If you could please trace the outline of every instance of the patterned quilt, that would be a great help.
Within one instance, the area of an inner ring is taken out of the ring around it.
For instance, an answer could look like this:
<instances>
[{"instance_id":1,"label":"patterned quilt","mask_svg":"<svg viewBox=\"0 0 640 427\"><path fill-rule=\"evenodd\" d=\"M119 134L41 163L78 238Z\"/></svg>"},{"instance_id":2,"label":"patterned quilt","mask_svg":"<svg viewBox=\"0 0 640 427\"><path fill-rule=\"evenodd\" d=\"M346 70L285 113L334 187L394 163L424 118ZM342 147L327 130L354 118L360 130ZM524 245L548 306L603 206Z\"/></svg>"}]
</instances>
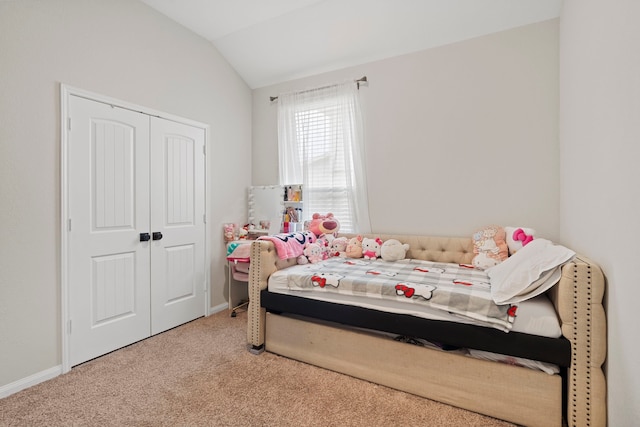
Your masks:
<instances>
[{"instance_id":1,"label":"patterned quilt","mask_svg":"<svg viewBox=\"0 0 640 427\"><path fill-rule=\"evenodd\" d=\"M452 313L507 332L511 329L517 310L517 305L496 305L491 298L489 278L485 272L466 265L439 263L411 259L392 262L373 260L342 258L335 257L319 263L287 268L287 285L290 290L317 292L332 292L372 298L391 299L408 304L422 305Z\"/></svg>"}]
</instances>

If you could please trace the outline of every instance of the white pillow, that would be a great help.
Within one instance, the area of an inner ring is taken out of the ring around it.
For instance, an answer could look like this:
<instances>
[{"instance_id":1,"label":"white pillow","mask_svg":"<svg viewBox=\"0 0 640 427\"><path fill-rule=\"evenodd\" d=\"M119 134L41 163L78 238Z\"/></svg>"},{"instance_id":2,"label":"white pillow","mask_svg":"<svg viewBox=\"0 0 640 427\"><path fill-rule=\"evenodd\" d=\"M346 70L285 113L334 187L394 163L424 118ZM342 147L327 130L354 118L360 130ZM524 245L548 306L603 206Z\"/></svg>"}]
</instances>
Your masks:
<instances>
[{"instance_id":1,"label":"white pillow","mask_svg":"<svg viewBox=\"0 0 640 427\"><path fill-rule=\"evenodd\" d=\"M547 239L535 239L500 264L485 270L490 278L492 298L496 304L511 304L523 301L543 293L559 281L561 274L560 267L574 256L575 252L561 245L555 245Z\"/></svg>"}]
</instances>

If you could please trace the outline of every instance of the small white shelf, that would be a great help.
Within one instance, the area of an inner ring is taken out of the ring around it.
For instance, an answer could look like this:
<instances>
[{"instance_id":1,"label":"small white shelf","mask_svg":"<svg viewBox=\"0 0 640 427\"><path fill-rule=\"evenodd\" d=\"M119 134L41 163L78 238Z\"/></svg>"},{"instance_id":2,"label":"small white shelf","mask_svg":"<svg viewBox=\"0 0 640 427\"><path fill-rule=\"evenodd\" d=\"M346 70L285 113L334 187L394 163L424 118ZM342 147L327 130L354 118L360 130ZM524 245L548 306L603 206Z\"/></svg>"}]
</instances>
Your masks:
<instances>
[{"instance_id":1,"label":"small white shelf","mask_svg":"<svg viewBox=\"0 0 640 427\"><path fill-rule=\"evenodd\" d=\"M248 234L256 234L265 235L269 234L269 230L265 229L250 229L249 231L248 229Z\"/></svg>"}]
</instances>

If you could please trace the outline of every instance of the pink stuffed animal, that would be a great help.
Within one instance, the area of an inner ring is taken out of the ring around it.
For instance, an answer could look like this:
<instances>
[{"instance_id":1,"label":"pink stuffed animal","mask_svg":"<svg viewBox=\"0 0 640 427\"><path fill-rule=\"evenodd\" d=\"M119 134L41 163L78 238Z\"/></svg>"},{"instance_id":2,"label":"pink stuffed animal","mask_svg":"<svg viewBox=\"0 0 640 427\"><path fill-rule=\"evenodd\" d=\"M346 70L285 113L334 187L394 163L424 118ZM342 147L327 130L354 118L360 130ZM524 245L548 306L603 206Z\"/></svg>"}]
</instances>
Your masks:
<instances>
[{"instance_id":1,"label":"pink stuffed animal","mask_svg":"<svg viewBox=\"0 0 640 427\"><path fill-rule=\"evenodd\" d=\"M317 237L319 237L324 234L337 234L340 227L338 220L334 217L332 213L327 213L326 215L322 215L318 213L314 213L312 216L312 219L309 224L309 230L313 232Z\"/></svg>"},{"instance_id":2,"label":"pink stuffed animal","mask_svg":"<svg viewBox=\"0 0 640 427\"><path fill-rule=\"evenodd\" d=\"M314 242L316 243L311 243L306 246L303 252L306 257L311 264L316 263L322 261L326 259L326 252L321 244Z\"/></svg>"},{"instance_id":3,"label":"pink stuffed animal","mask_svg":"<svg viewBox=\"0 0 640 427\"><path fill-rule=\"evenodd\" d=\"M308 245L316 242L317 238L313 232L308 230L303 232L302 233L302 242L296 238L299 242L304 244L305 249ZM303 249L303 254L297 257L297 264L304 265L310 263Z\"/></svg>"},{"instance_id":4,"label":"pink stuffed animal","mask_svg":"<svg viewBox=\"0 0 640 427\"><path fill-rule=\"evenodd\" d=\"M331 241L329 249L329 257L346 257L346 249L348 245L348 239L345 237L337 237Z\"/></svg>"}]
</instances>

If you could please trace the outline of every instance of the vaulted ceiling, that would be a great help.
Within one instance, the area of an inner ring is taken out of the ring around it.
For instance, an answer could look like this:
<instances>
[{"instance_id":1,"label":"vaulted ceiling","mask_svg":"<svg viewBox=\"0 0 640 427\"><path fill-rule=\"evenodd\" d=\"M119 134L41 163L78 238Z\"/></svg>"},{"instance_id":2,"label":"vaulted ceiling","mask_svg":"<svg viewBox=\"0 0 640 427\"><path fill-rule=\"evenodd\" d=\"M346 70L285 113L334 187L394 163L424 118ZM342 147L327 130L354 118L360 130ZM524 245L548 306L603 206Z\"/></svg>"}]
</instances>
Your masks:
<instances>
[{"instance_id":1,"label":"vaulted ceiling","mask_svg":"<svg viewBox=\"0 0 640 427\"><path fill-rule=\"evenodd\" d=\"M425 49L558 17L562 6L562 0L179 0L141 0L146 4L164 14L208 40L215 46L251 88L255 88Z\"/></svg>"}]
</instances>

